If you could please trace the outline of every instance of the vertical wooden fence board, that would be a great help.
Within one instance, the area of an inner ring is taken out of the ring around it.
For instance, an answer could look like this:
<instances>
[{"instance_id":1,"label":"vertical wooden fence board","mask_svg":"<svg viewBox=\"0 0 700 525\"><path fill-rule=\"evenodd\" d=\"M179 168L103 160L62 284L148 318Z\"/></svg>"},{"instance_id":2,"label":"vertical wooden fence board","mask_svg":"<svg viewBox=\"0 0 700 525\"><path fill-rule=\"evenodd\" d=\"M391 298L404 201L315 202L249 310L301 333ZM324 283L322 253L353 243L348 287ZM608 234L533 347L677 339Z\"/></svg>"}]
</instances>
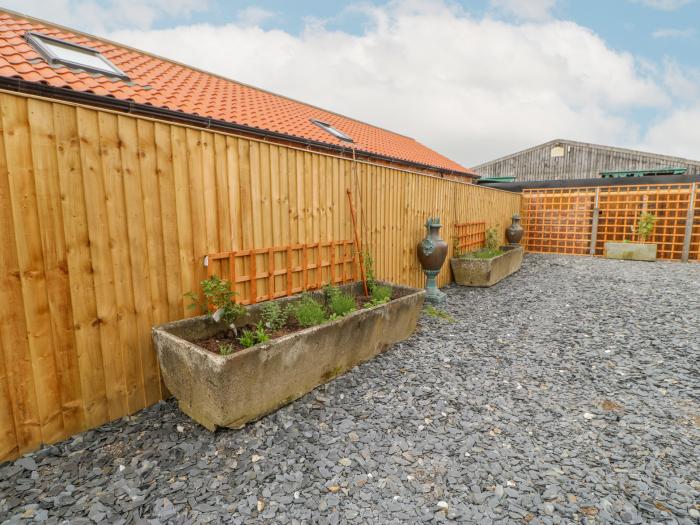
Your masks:
<instances>
[{"instance_id":1,"label":"vertical wooden fence board","mask_svg":"<svg viewBox=\"0 0 700 525\"><path fill-rule=\"evenodd\" d=\"M161 123L155 123L154 138L156 149L156 167L160 200L162 239L166 286L168 309L168 320L174 319L182 315L182 300L183 294L181 285L180 260L177 226L177 214L174 175L171 144L170 127Z\"/></svg>"},{"instance_id":2,"label":"vertical wooden fence board","mask_svg":"<svg viewBox=\"0 0 700 525\"><path fill-rule=\"evenodd\" d=\"M118 130L121 149L122 171L124 179L124 191L127 219L128 248L130 255L134 301L137 319L139 351L147 406L161 399L160 384L160 372L152 345L151 329L153 325L153 316L150 292L149 258L146 235L146 226L140 168L139 169L137 123L136 119L119 115L118 120Z\"/></svg>"},{"instance_id":3,"label":"vertical wooden fence board","mask_svg":"<svg viewBox=\"0 0 700 525\"><path fill-rule=\"evenodd\" d=\"M163 270L165 261L161 215L161 204L157 166L154 123L146 120L137 120L137 136L138 162L143 200L148 268L148 274L150 278L150 298L153 324L161 324L169 319L166 274Z\"/></svg>"},{"instance_id":4,"label":"vertical wooden fence board","mask_svg":"<svg viewBox=\"0 0 700 525\"><path fill-rule=\"evenodd\" d=\"M188 308L190 302L184 298L184 293L197 290L197 281L195 267L196 263L193 251L193 228L191 215L190 192L188 169L186 129L172 125L171 130L172 160L177 224L178 248L179 254L183 311L184 315L194 315L193 310Z\"/></svg>"},{"instance_id":5,"label":"vertical wooden fence board","mask_svg":"<svg viewBox=\"0 0 700 525\"><path fill-rule=\"evenodd\" d=\"M109 236L104 233L109 231L107 204L100 154L98 115L96 111L77 108L77 123L79 135L83 188L87 204L86 209L97 313L97 323L100 334L100 345L104 369L105 385L109 418L116 419L128 412L122 345L119 334L113 264L109 242Z\"/></svg>"},{"instance_id":6,"label":"vertical wooden fence board","mask_svg":"<svg viewBox=\"0 0 700 525\"><path fill-rule=\"evenodd\" d=\"M68 269L72 301L74 326L86 426L95 427L109 420L102 355L99 346L100 336L94 284L85 196L83 190L79 140L75 108L65 105L53 104L54 127L56 135L58 170L62 203L64 233L66 241Z\"/></svg>"},{"instance_id":7,"label":"vertical wooden fence board","mask_svg":"<svg viewBox=\"0 0 700 525\"><path fill-rule=\"evenodd\" d=\"M28 341L21 286L19 266L17 260L16 243L4 143L5 129L0 134L0 241L2 245L0 252L0 324L0 340L4 349L3 356L14 423L17 454L37 448L42 442L40 417L34 381L34 375ZM13 447L11 442L2 446L11 453Z\"/></svg>"},{"instance_id":8,"label":"vertical wooden fence board","mask_svg":"<svg viewBox=\"0 0 700 525\"><path fill-rule=\"evenodd\" d=\"M0 103L7 169L16 241L16 250L19 269L28 337L43 439L47 441L58 439L63 433L63 423L59 385L54 357L54 344L52 334L41 240L41 232L38 214L26 100L16 104L9 98L1 98Z\"/></svg>"},{"instance_id":9,"label":"vertical wooden fence board","mask_svg":"<svg viewBox=\"0 0 700 525\"><path fill-rule=\"evenodd\" d=\"M146 406L145 391L140 355L140 347L137 324L137 316L133 290L127 218L124 190L124 175L122 165L117 115L100 112L98 116L99 138L101 154L103 180L105 195L109 242L112 260L118 328L124 371L124 381L129 414Z\"/></svg>"},{"instance_id":10,"label":"vertical wooden fence board","mask_svg":"<svg viewBox=\"0 0 700 525\"><path fill-rule=\"evenodd\" d=\"M29 98L28 109L35 177L34 177L40 224L49 309L54 342L54 356L58 376L65 435L77 432L85 427L78 358L74 335L70 286L68 275L67 252L64 234L54 130L51 103Z\"/></svg>"}]
</instances>

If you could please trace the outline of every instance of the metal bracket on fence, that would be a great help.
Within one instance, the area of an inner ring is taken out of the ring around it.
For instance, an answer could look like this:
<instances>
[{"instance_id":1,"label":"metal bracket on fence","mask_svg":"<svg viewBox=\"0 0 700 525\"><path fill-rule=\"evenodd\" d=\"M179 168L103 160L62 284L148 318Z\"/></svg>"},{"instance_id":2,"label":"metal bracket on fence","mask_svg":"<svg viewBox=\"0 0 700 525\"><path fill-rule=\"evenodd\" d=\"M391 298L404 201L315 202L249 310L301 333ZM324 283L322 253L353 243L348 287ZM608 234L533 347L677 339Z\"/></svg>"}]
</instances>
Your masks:
<instances>
[{"instance_id":1,"label":"metal bracket on fence","mask_svg":"<svg viewBox=\"0 0 700 525\"><path fill-rule=\"evenodd\" d=\"M693 183L691 186L689 198L689 203L686 218L685 228L683 249L681 258L682 262L688 262L689 258L690 247L693 231L694 217L695 199L697 187L697 183Z\"/></svg>"},{"instance_id":2,"label":"metal bracket on fence","mask_svg":"<svg viewBox=\"0 0 700 525\"><path fill-rule=\"evenodd\" d=\"M599 217L599 190L600 189L596 188L595 193L595 198L593 210L592 223L590 245L589 249L589 253L591 256L595 255L596 250L597 236L598 225Z\"/></svg>"}]
</instances>

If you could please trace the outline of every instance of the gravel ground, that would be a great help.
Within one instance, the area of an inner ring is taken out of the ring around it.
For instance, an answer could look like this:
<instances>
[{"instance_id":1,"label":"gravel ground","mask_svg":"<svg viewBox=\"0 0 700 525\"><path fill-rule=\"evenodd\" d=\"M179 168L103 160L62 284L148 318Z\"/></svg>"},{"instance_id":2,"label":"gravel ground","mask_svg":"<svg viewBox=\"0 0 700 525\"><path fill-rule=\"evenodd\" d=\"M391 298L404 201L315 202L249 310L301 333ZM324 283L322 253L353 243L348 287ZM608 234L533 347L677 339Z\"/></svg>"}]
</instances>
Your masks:
<instances>
[{"instance_id":1,"label":"gravel ground","mask_svg":"<svg viewBox=\"0 0 700 525\"><path fill-rule=\"evenodd\" d=\"M520 272L489 290L449 287L445 308L455 322L424 315L416 335L386 353L243 430L208 433L179 412L173 402L167 402L0 467L0 523L30 519L56 522L231 523L410 523L452 520L465 523L697 523L700 515L700 265L622 262L574 257L528 255Z\"/></svg>"}]
</instances>

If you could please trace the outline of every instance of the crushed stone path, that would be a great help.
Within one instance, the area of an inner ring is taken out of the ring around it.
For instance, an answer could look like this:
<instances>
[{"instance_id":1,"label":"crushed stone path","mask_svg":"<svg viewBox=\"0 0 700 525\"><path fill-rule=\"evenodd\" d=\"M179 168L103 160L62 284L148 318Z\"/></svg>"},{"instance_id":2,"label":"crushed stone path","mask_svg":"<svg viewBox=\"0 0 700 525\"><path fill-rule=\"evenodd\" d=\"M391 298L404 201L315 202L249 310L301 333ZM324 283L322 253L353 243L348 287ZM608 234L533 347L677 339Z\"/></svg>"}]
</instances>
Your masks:
<instances>
[{"instance_id":1,"label":"crushed stone path","mask_svg":"<svg viewBox=\"0 0 700 525\"><path fill-rule=\"evenodd\" d=\"M578 257L527 255L521 271L491 289L446 288L447 302L441 307L454 321L424 314L415 336L268 417L239 431L221 430L212 435L180 413L171 400L0 467L0 522L101 523L410 523L430 522L542 524L559 523L698 523L700 509L700 264L622 262Z\"/></svg>"}]
</instances>

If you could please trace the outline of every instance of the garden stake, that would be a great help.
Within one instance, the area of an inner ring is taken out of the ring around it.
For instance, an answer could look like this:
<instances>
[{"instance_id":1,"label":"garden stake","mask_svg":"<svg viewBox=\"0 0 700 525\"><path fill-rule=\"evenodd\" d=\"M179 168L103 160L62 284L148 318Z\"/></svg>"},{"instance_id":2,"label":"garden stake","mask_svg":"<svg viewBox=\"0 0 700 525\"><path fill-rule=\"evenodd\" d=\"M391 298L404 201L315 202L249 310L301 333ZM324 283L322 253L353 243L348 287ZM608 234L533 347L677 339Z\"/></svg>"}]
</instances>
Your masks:
<instances>
[{"instance_id":1,"label":"garden stake","mask_svg":"<svg viewBox=\"0 0 700 525\"><path fill-rule=\"evenodd\" d=\"M355 211L352 200L351 191L349 188L347 191L349 202L352 220L356 247L360 264L360 269L364 292L365 296L369 296L364 266L364 261L362 255L361 247L357 230Z\"/></svg>"}]
</instances>

